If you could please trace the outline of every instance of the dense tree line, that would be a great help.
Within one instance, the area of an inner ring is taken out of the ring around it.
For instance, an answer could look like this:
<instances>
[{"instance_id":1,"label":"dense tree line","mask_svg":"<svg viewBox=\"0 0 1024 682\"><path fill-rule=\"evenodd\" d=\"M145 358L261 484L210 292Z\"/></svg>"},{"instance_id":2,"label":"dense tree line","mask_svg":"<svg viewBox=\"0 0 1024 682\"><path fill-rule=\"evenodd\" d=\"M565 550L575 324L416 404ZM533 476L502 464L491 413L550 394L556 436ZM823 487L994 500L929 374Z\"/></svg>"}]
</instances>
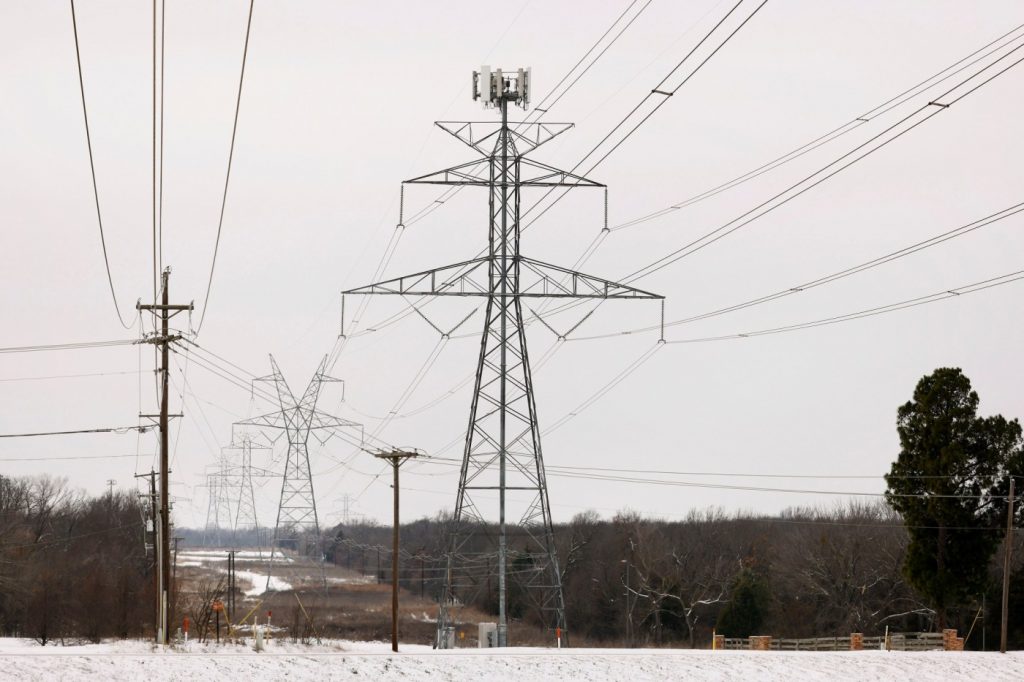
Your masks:
<instances>
[{"instance_id":1,"label":"dense tree line","mask_svg":"<svg viewBox=\"0 0 1024 682\"><path fill-rule=\"evenodd\" d=\"M681 520L650 519L627 511L605 521L592 512L579 514L569 523L555 526L570 628L576 643L648 646L708 646L712 629L733 637L763 634L790 637L834 636L860 632L870 635L893 631L933 631L939 626L937 609L908 583L904 569L910 537L900 517L883 501L872 503L849 503L829 509L793 508L777 516L729 515L715 509L691 512ZM448 519L440 517L404 525L401 583L407 590L436 600L442 589L444 537ZM380 570L382 580L390 579L390 528L374 524L337 526L327 544L328 560L371 575ZM966 635L977 617L968 646L981 649L983 623L988 649L998 640L1001 552L988 563L983 586L946 610L946 622ZM1024 647L1024 570L1013 573L1011 644ZM527 608L515 608L515 589L510 588L510 610L522 624L539 625L540 619ZM474 605L488 613L496 613L496 584L490 593L482 592ZM1024 547L1019 541L1015 556L1019 558Z\"/></svg>"},{"instance_id":2,"label":"dense tree line","mask_svg":"<svg viewBox=\"0 0 1024 682\"><path fill-rule=\"evenodd\" d=\"M938 613L931 599L908 582L905 567L911 537L900 516L881 500L872 504L850 503L830 509L792 509L776 516L730 515L715 509L691 512L679 520L651 519L627 511L605 520L588 511L555 528L573 644L655 646L707 646L712 628L734 637L760 633L794 637L843 635L851 632L916 631L938 628ZM151 636L153 580L145 545L144 509L136 496L121 492L89 498L53 478L15 479L0 476L0 635L33 637L42 642ZM436 600L441 590L447 516L404 524L400 582L407 591ZM391 528L377 523L341 525L326 533L323 545L330 562L389 580ZM997 549L987 562L981 584L946 608L947 624L966 634L985 604L984 633L989 649L998 641L1002 549ZM1011 589L1011 647L1024 647L1024 543L1017 539ZM539 619L513 585L510 591L513 626L537 626ZM475 605L488 614L496 611L496 592L481 592ZM983 625L979 619L967 646L981 649ZM198 625L200 613L181 605Z\"/></svg>"},{"instance_id":3,"label":"dense tree line","mask_svg":"<svg viewBox=\"0 0 1024 682\"><path fill-rule=\"evenodd\" d=\"M844 503L831 508L793 508L776 516L730 515L718 509L694 510L677 520L650 518L624 510L608 520L588 511L554 528L571 639L576 644L654 646L707 646L712 630L737 638L760 633L791 638L958 628L972 650L997 644L1009 479L1024 474L1024 441L1018 421L977 415L979 398L959 368L941 368L919 381L910 401L898 408L896 421L901 449L888 475L885 500ZM46 477L15 479L0 476L0 634L33 637L42 641L142 636L152 627L152 563L145 544L144 509L136 496L117 492L90 498L69 488L63 480ZM319 538L288 529L280 545L389 580L391 528L374 523L336 525ZM436 601L442 591L450 517L443 515L403 525L400 581L405 589ZM540 631L542 620L514 575L531 572L512 544L508 606L513 628ZM1024 540L1015 532L1010 597L1010 647L1024 648ZM172 609L190 614L197 624L207 620L213 597L224 594L223 579L194 586ZM266 534L182 530L186 545L266 546ZM487 580L470 603L485 615L497 612L497 582ZM496 536L492 527L473 535L486 544ZM487 557L495 548L484 544L467 550ZM1024 505L1018 505L1014 527L1024 524Z\"/></svg>"},{"instance_id":4,"label":"dense tree line","mask_svg":"<svg viewBox=\"0 0 1024 682\"><path fill-rule=\"evenodd\" d=\"M99 497L88 497L69 488L64 480L50 477L16 478L0 476L0 635L31 637L42 643L72 639L97 641L106 637L139 637L152 630L154 585L145 543L144 509L135 495L119 491Z\"/></svg>"}]
</instances>

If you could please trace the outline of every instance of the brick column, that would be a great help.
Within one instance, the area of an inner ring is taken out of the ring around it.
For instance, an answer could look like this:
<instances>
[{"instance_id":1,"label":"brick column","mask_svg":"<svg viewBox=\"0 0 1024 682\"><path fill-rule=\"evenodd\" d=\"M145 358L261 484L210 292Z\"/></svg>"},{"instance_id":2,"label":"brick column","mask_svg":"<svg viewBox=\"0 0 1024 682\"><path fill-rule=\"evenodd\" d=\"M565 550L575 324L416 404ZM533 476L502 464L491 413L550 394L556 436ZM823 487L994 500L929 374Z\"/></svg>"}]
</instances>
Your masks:
<instances>
[{"instance_id":1,"label":"brick column","mask_svg":"<svg viewBox=\"0 0 1024 682\"><path fill-rule=\"evenodd\" d=\"M953 651L957 650L957 629L945 629L942 631L943 641L943 649L947 651Z\"/></svg>"},{"instance_id":2,"label":"brick column","mask_svg":"<svg viewBox=\"0 0 1024 682\"><path fill-rule=\"evenodd\" d=\"M863 633L851 633L850 638L850 651L862 651L864 646L863 641Z\"/></svg>"},{"instance_id":3,"label":"brick column","mask_svg":"<svg viewBox=\"0 0 1024 682\"><path fill-rule=\"evenodd\" d=\"M713 637L713 641L712 645L714 650L723 650L726 648L725 639L724 635L715 634Z\"/></svg>"},{"instance_id":4,"label":"brick column","mask_svg":"<svg viewBox=\"0 0 1024 682\"><path fill-rule=\"evenodd\" d=\"M763 651L769 651L771 647L772 636L749 636L749 646L750 650Z\"/></svg>"}]
</instances>

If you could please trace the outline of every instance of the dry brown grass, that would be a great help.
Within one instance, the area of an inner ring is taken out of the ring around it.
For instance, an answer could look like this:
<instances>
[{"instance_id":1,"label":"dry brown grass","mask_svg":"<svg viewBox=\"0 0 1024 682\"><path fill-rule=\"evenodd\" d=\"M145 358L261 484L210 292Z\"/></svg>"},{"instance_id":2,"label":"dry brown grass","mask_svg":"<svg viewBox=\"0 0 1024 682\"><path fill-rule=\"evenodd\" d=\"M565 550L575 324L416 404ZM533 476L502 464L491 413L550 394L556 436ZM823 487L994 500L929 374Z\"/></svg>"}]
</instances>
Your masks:
<instances>
[{"instance_id":1,"label":"dry brown grass","mask_svg":"<svg viewBox=\"0 0 1024 682\"><path fill-rule=\"evenodd\" d=\"M313 637L367 641L390 639L391 615L391 585L376 583L373 575L366 576L356 571L329 564L325 567L328 584L325 592L319 566L309 559L290 555L291 563L274 563L273 574L293 585L291 590L265 593L257 598L236 594L236 613L231 615L233 619L240 619L259 603L254 616L265 623L267 611L273 612L272 625L285 629L277 634L298 639ZM435 639L437 605L433 600L421 598L418 592L402 589L400 593L399 628L401 642L430 645ZM226 562L206 562L202 567L178 566L178 581L183 597L192 596L206 578L224 574ZM477 647L477 623L494 621L495 617L470 608L463 608L457 614L460 646ZM526 625L513 624L512 635L517 645L550 644L541 631ZM239 557L236 561L237 570L266 575L266 563ZM243 592L251 587L249 581L239 578L238 587ZM308 622L299 605L299 599L309 617Z\"/></svg>"}]
</instances>

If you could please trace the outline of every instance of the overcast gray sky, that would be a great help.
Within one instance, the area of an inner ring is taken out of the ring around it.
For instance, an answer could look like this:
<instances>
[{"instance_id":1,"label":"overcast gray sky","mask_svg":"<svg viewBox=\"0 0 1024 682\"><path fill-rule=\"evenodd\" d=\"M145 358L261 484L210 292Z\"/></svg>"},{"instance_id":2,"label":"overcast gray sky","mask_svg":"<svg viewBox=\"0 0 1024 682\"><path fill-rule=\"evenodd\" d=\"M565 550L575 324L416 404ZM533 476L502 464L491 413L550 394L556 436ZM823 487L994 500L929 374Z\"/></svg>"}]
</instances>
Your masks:
<instances>
[{"instance_id":1,"label":"overcast gray sky","mask_svg":"<svg viewBox=\"0 0 1024 682\"><path fill-rule=\"evenodd\" d=\"M232 177L209 309L198 343L254 374L266 374L272 352L298 393L339 334L339 290L368 282L394 233L400 180L473 158L472 152L432 125L435 120L492 120L469 96L470 72L485 63L506 69L532 65L535 102L567 72L627 6L627 2L259 2L255 7ZM939 366L962 366L981 395L983 413L1023 414L1022 282L886 315L772 336L664 346L619 385L544 438L548 465L685 471L882 476L898 451L894 415L921 376ZM851 120L1024 22L1021 3L772 1L591 176L609 185L612 225L658 210L746 172ZM856 165L700 252L636 283L666 296L666 318L680 319L800 284L938 234L1022 201L1024 64L1005 74ZM91 188L68 2L0 2L0 204L2 215L0 347L131 338L117 323L106 282ZM248 2L178 0L166 4L164 262L172 266L171 299L202 304L217 228ZM141 1L78 2L79 35L100 195L118 304L132 315L137 298L151 296L151 8ZM887 265L772 303L668 330L670 340L725 335L831 317L924 295L1024 269L1024 218L1017 216ZM0 434L129 425L156 409L152 350L130 347L0 355ZM569 169L641 99L730 7L732 2L655 0L546 117L577 127L535 154L542 161ZM582 269L603 277L620 278L744 212L869 139L945 90L940 86L781 168L706 201L608 236ZM273 409L181 356L175 359L172 409L186 414L173 443L177 523L200 527L207 516L203 477L238 418ZM347 387L326 386L321 407L375 429L437 345L438 334L412 315L387 328L352 339L334 370ZM93 493L112 479L125 488L152 465L156 436L128 434L0 440L0 473L14 475L54 473ZM709 505L770 512L794 505L833 503L835 495L660 486L572 479L552 474L548 480L556 521L590 507L607 516L622 507L666 517ZM478 343L477 338L451 339L400 412L417 413L388 423L379 438L438 454L465 428ZM535 375L541 427L552 426L657 343L657 331L564 344ZM468 190L406 229L386 272L395 275L470 258L486 243L485 192ZM310 450L322 517L336 522L346 493L358 512L387 519L391 492L376 460L362 453L340 468L353 449L335 440ZM580 191L555 206L523 238L524 253L571 266L602 228L602 196ZM458 477L453 466L409 465L402 505L408 519L452 506ZM657 323L656 303L616 302L601 306L574 335L595 335ZM881 492L882 479L765 480L679 476L676 480L820 490ZM351 328L367 328L403 308L403 301L379 298ZM261 523L272 522L281 483L271 478L258 489ZM462 299L430 306L437 319L453 325L477 304ZM534 324L528 337L535 360L556 342L550 331ZM436 188L406 189L406 216L434 200ZM570 328L584 308L550 318L556 328ZM24 458L128 456L30 462ZM36 377L99 373L103 376L25 380ZM462 330L480 330L479 312Z\"/></svg>"}]
</instances>

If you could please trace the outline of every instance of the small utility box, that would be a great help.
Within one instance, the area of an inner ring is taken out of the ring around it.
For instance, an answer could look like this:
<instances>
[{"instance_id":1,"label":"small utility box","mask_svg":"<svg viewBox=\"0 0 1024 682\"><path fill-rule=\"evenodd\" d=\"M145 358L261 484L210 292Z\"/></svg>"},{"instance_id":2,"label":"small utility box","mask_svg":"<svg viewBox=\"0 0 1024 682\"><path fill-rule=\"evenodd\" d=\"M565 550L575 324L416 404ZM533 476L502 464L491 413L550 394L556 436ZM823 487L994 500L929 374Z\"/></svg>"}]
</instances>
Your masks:
<instances>
[{"instance_id":1,"label":"small utility box","mask_svg":"<svg viewBox=\"0 0 1024 682\"><path fill-rule=\"evenodd\" d=\"M438 648L443 649L454 649L456 645L455 628L452 626L446 626L440 634L438 645Z\"/></svg>"},{"instance_id":2,"label":"small utility box","mask_svg":"<svg viewBox=\"0 0 1024 682\"><path fill-rule=\"evenodd\" d=\"M479 648L491 648L497 646L497 623L489 622L478 624L478 642Z\"/></svg>"}]
</instances>

